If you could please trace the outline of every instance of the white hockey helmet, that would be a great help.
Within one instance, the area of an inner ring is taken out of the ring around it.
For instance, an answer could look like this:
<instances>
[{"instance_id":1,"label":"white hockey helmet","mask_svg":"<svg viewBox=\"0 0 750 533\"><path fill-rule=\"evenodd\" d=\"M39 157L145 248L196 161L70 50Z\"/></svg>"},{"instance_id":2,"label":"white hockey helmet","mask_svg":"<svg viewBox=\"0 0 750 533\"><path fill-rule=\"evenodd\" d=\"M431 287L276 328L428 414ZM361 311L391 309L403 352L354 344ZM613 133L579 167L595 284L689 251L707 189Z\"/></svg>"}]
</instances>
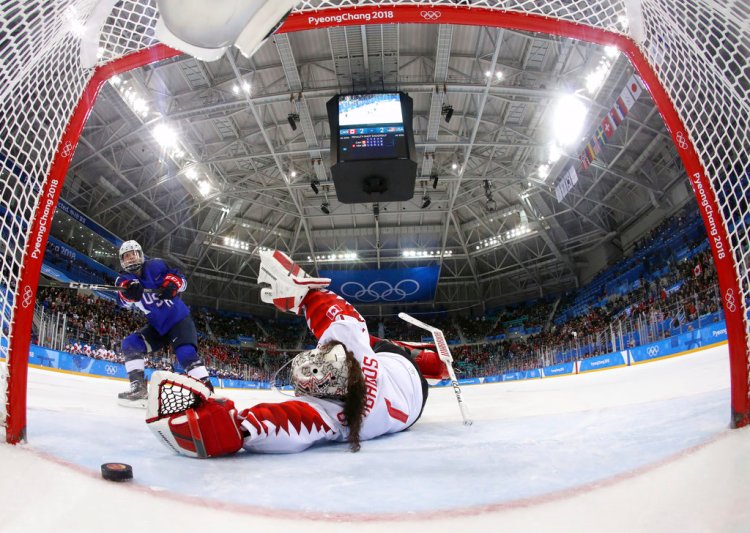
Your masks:
<instances>
[{"instance_id":1,"label":"white hockey helmet","mask_svg":"<svg viewBox=\"0 0 750 533\"><path fill-rule=\"evenodd\" d=\"M292 370L291 379L296 395L305 395L322 398L342 399L346 395L349 373L349 367L344 346L340 344L334 344L299 353L291 362Z\"/></svg>"},{"instance_id":2,"label":"white hockey helmet","mask_svg":"<svg viewBox=\"0 0 750 533\"><path fill-rule=\"evenodd\" d=\"M119 258L122 269L127 272L134 273L141 269L144 263L144 256L142 248L138 242L134 240L124 241L119 250ZM130 256L127 261L122 257L128 252L136 252L135 256Z\"/></svg>"}]
</instances>

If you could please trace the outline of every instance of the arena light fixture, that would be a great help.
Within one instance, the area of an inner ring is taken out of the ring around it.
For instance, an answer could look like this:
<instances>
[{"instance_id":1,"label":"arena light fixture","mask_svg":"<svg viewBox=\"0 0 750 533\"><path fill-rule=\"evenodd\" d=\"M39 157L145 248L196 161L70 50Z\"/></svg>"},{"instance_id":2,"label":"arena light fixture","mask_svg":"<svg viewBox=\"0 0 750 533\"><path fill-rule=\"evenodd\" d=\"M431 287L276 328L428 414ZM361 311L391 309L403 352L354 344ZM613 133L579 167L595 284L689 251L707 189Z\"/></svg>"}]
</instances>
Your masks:
<instances>
[{"instance_id":1,"label":"arena light fixture","mask_svg":"<svg viewBox=\"0 0 750 533\"><path fill-rule=\"evenodd\" d=\"M152 129L152 135L159 145L165 150L172 150L178 147L178 138L177 134L173 128L167 124L163 123L159 123Z\"/></svg>"},{"instance_id":2,"label":"arena light fixture","mask_svg":"<svg viewBox=\"0 0 750 533\"><path fill-rule=\"evenodd\" d=\"M498 246L523 236L535 234L537 230L533 230L526 224L522 224L514 228L500 233L482 240L477 244L475 246L475 250L480 250Z\"/></svg>"},{"instance_id":3,"label":"arena light fixture","mask_svg":"<svg viewBox=\"0 0 750 533\"><path fill-rule=\"evenodd\" d=\"M548 160L550 164L552 164L558 161L562 155L562 152L560 148L557 144L553 142L549 147L549 151Z\"/></svg>"},{"instance_id":4,"label":"arena light fixture","mask_svg":"<svg viewBox=\"0 0 750 533\"><path fill-rule=\"evenodd\" d=\"M440 251L436 250L418 250L408 249L403 251L402 252L402 257L407 258L430 258L441 257ZM453 250L445 250L442 255L442 257L449 257L453 255Z\"/></svg>"},{"instance_id":5,"label":"arena light fixture","mask_svg":"<svg viewBox=\"0 0 750 533\"><path fill-rule=\"evenodd\" d=\"M598 89L601 88L606 80L612 65L608 58L602 58L595 70L590 73L586 78L586 85L587 91L591 94L595 94Z\"/></svg>"},{"instance_id":6,"label":"arena light fixture","mask_svg":"<svg viewBox=\"0 0 750 533\"><path fill-rule=\"evenodd\" d=\"M321 211L325 214L330 214L330 206L329 202L325 201L321 204Z\"/></svg>"},{"instance_id":7,"label":"arena light fixture","mask_svg":"<svg viewBox=\"0 0 750 533\"><path fill-rule=\"evenodd\" d=\"M358 259L358 254L355 252L339 252L335 253L315 255L315 261L320 262L326 262L349 261L354 261ZM312 261L314 257L310 256L306 256L308 261Z\"/></svg>"},{"instance_id":8,"label":"arena light fixture","mask_svg":"<svg viewBox=\"0 0 750 533\"><path fill-rule=\"evenodd\" d=\"M607 45L609 46L605 46L604 51L606 56L613 59L617 57L620 53L620 51L617 47L612 45Z\"/></svg>"},{"instance_id":9,"label":"arena light fixture","mask_svg":"<svg viewBox=\"0 0 750 533\"><path fill-rule=\"evenodd\" d=\"M203 180L198 183L198 189L201 195L205 197L209 195L212 189L211 183L207 180Z\"/></svg>"},{"instance_id":10,"label":"arena light fixture","mask_svg":"<svg viewBox=\"0 0 750 533\"><path fill-rule=\"evenodd\" d=\"M543 180L545 180L549 177L550 173L550 165L548 164L543 164L538 167L537 172L539 178Z\"/></svg>"},{"instance_id":11,"label":"arena light fixture","mask_svg":"<svg viewBox=\"0 0 750 533\"><path fill-rule=\"evenodd\" d=\"M566 146L576 143L580 138L587 112L586 107L580 99L574 94L567 94L559 99L553 113L553 132L558 143L562 146Z\"/></svg>"},{"instance_id":12,"label":"arena light fixture","mask_svg":"<svg viewBox=\"0 0 750 533\"><path fill-rule=\"evenodd\" d=\"M224 237L223 241L225 246L235 249L243 251L250 251L250 243L237 239L233 237Z\"/></svg>"}]
</instances>

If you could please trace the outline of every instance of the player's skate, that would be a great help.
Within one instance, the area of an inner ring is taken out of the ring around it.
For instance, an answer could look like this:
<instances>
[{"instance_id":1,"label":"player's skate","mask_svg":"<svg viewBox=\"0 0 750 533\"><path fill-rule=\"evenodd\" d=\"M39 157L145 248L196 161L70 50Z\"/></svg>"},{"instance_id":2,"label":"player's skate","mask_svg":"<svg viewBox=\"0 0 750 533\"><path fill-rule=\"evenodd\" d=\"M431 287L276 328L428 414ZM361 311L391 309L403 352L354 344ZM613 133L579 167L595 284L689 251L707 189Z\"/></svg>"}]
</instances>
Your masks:
<instances>
[{"instance_id":1,"label":"player's skate","mask_svg":"<svg viewBox=\"0 0 750 533\"><path fill-rule=\"evenodd\" d=\"M146 408L148 395L144 372L142 371L134 371L130 373L130 390L122 393L118 394L118 402L120 406L139 408Z\"/></svg>"}]
</instances>

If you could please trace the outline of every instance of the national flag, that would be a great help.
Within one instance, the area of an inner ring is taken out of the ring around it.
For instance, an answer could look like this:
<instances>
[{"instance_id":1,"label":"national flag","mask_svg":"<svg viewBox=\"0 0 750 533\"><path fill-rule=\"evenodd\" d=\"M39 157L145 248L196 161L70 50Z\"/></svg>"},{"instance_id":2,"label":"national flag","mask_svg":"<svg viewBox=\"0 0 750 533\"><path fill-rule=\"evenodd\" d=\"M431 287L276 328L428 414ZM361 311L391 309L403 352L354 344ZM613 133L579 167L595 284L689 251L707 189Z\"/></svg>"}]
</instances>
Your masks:
<instances>
[{"instance_id":1,"label":"national flag","mask_svg":"<svg viewBox=\"0 0 750 533\"><path fill-rule=\"evenodd\" d=\"M591 161L586 151L584 150L578 156L582 171L586 171L589 167L591 163Z\"/></svg>"},{"instance_id":2,"label":"national flag","mask_svg":"<svg viewBox=\"0 0 750 533\"><path fill-rule=\"evenodd\" d=\"M607 140L613 136L616 129L611 122L609 118L609 115L605 115L602 120L600 127L604 134ZM606 143L606 140L603 141Z\"/></svg>"},{"instance_id":3,"label":"national flag","mask_svg":"<svg viewBox=\"0 0 750 533\"><path fill-rule=\"evenodd\" d=\"M629 111L632 107L635 101L632 96L628 88L626 86L621 92L617 102L624 117Z\"/></svg>"},{"instance_id":4,"label":"national flag","mask_svg":"<svg viewBox=\"0 0 750 533\"><path fill-rule=\"evenodd\" d=\"M607 144L607 137L604 131L604 126L600 125L597 129L595 133L594 138L598 141L596 142L602 146L603 146Z\"/></svg>"},{"instance_id":5,"label":"national flag","mask_svg":"<svg viewBox=\"0 0 750 533\"><path fill-rule=\"evenodd\" d=\"M620 112L619 107L617 103L609 110L609 115L613 124L614 124L615 128L619 127L622 123L624 119L624 115Z\"/></svg>"},{"instance_id":6,"label":"national flag","mask_svg":"<svg viewBox=\"0 0 750 533\"><path fill-rule=\"evenodd\" d=\"M602 144L598 141L596 137L593 137L589 143L590 144L591 144L593 148L593 152L597 155L601 152L602 148Z\"/></svg>"},{"instance_id":7,"label":"national flag","mask_svg":"<svg viewBox=\"0 0 750 533\"><path fill-rule=\"evenodd\" d=\"M642 92L642 87L636 75L634 73L629 80L626 86L631 95L634 100L638 99Z\"/></svg>"},{"instance_id":8,"label":"national flag","mask_svg":"<svg viewBox=\"0 0 750 533\"><path fill-rule=\"evenodd\" d=\"M593 162L596 158L596 154L591 144L592 143L587 143L585 150L587 154L590 161Z\"/></svg>"},{"instance_id":9,"label":"national flag","mask_svg":"<svg viewBox=\"0 0 750 533\"><path fill-rule=\"evenodd\" d=\"M703 271L702 266L702 265L699 261L693 269L694 277L699 277L701 276Z\"/></svg>"}]
</instances>

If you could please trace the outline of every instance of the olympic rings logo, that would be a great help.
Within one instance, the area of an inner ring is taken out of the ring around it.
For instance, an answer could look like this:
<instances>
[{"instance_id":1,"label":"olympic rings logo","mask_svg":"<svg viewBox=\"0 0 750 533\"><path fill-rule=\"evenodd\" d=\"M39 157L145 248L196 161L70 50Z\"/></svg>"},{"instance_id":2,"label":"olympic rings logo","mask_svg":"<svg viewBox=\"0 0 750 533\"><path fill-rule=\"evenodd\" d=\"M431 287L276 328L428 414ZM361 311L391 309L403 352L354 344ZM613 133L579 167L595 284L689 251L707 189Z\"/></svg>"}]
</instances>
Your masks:
<instances>
[{"instance_id":1,"label":"olympic rings logo","mask_svg":"<svg viewBox=\"0 0 750 533\"><path fill-rule=\"evenodd\" d=\"M647 349L647 354L652 357L657 355L659 352L659 346L652 346L648 348Z\"/></svg>"},{"instance_id":2,"label":"olympic rings logo","mask_svg":"<svg viewBox=\"0 0 750 533\"><path fill-rule=\"evenodd\" d=\"M686 150L688 147L688 143L683 132L679 130L676 134L676 138L678 145L681 149Z\"/></svg>"},{"instance_id":3,"label":"olympic rings logo","mask_svg":"<svg viewBox=\"0 0 750 533\"><path fill-rule=\"evenodd\" d=\"M62 148L61 153L62 156L66 158L70 158L73 154L74 149L73 145L70 141L66 141L66 142Z\"/></svg>"},{"instance_id":4,"label":"olympic rings logo","mask_svg":"<svg viewBox=\"0 0 750 533\"><path fill-rule=\"evenodd\" d=\"M440 11L422 11L420 14L424 19L430 21L434 21L438 20L441 16L442 15Z\"/></svg>"},{"instance_id":5,"label":"olympic rings logo","mask_svg":"<svg viewBox=\"0 0 750 533\"><path fill-rule=\"evenodd\" d=\"M730 288L726 293L724 298L726 306L726 308L730 313L734 313L737 309L736 301L735 296L733 289Z\"/></svg>"},{"instance_id":6,"label":"olympic rings logo","mask_svg":"<svg viewBox=\"0 0 750 533\"><path fill-rule=\"evenodd\" d=\"M24 289L23 297L21 302L22 308L28 308L31 304L33 300L33 292L30 286L26 285Z\"/></svg>"},{"instance_id":7,"label":"olympic rings logo","mask_svg":"<svg viewBox=\"0 0 750 533\"><path fill-rule=\"evenodd\" d=\"M117 372L117 367L116 367L112 365L106 365L105 368L105 372L109 375L115 375Z\"/></svg>"},{"instance_id":8,"label":"olympic rings logo","mask_svg":"<svg viewBox=\"0 0 750 533\"><path fill-rule=\"evenodd\" d=\"M388 282L380 280L372 282L366 287L362 284L358 282L347 282L343 284L340 289L342 296L349 297L363 303L369 303L381 300L391 302L402 301L418 292L421 288L419 282L413 279L405 279L400 281L394 286Z\"/></svg>"}]
</instances>

